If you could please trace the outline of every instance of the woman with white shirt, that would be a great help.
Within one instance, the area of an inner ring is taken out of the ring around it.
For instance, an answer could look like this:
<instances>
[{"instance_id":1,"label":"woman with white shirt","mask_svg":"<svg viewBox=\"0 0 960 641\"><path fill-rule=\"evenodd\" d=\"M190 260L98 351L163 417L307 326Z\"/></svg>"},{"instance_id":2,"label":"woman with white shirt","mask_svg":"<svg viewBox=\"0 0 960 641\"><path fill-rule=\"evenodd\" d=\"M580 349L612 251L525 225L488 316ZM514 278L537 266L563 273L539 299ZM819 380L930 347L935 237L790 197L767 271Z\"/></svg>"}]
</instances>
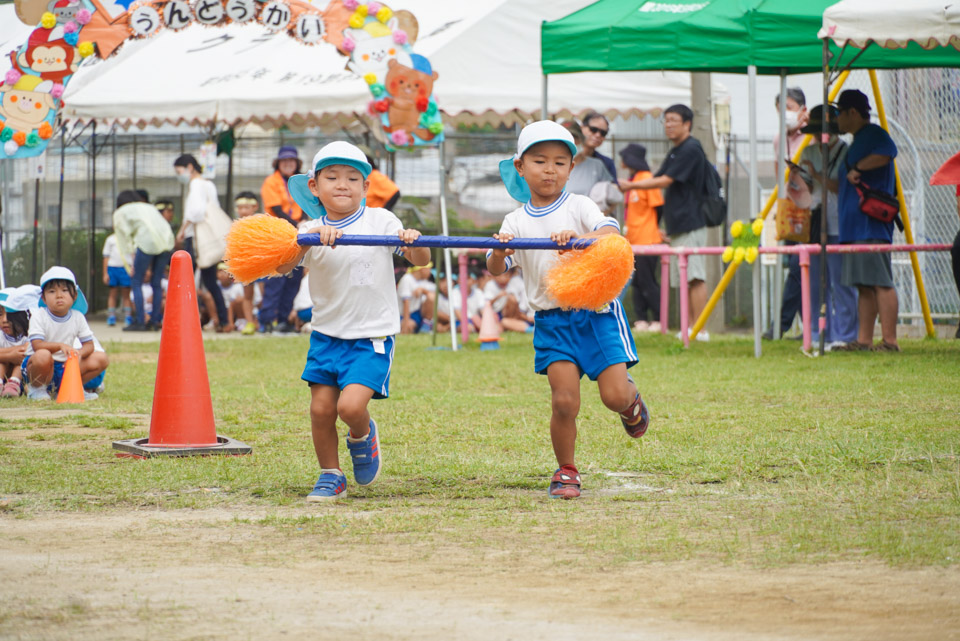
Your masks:
<instances>
[{"instance_id":1,"label":"woman with white shirt","mask_svg":"<svg viewBox=\"0 0 960 641\"><path fill-rule=\"evenodd\" d=\"M188 153L178 157L173 163L179 183L189 186L184 206L183 222L177 236L177 240L183 243L184 249L190 253L196 263L194 248L195 224L202 222L206 216L209 205L214 202L219 206L218 196L215 184L211 181L202 177L202 169L196 158ZM219 333L228 320L226 308L217 279L217 262L208 267L200 269L201 281L204 287L212 296L216 310L216 317L213 324Z\"/></svg>"}]
</instances>

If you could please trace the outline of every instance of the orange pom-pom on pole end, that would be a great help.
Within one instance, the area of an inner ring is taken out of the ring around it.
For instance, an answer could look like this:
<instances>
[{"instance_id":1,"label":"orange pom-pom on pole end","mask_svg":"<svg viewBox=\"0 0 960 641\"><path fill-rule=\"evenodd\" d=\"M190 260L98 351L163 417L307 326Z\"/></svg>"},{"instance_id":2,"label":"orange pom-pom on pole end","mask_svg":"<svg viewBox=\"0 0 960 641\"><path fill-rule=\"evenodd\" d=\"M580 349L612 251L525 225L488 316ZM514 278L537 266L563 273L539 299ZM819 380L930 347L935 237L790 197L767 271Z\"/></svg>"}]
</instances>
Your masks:
<instances>
[{"instance_id":1,"label":"orange pom-pom on pole end","mask_svg":"<svg viewBox=\"0 0 960 641\"><path fill-rule=\"evenodd\" d=\"M634 270L633 254L629 241L616 233L600 237L584 250L574 250L564 253L546 275L547 291L563 308L597 310L617 298L627 284Z\"/></svg>"},{"instance_id":2,"label":"orange pom-pom on pole end","mask_svg":"<svg viewBox=\"0 0 960 641\"><path fill-rule=\"evenodd\" d=\"M294 259L300 250L297 240L297 229L284 220L264 213L237 219L232 225L226 237L226 250L224 256L229 271L236 279L245 284L250 283L260 278L279 275L276 270L280 266Z\"/></svg>"}]
</instances>

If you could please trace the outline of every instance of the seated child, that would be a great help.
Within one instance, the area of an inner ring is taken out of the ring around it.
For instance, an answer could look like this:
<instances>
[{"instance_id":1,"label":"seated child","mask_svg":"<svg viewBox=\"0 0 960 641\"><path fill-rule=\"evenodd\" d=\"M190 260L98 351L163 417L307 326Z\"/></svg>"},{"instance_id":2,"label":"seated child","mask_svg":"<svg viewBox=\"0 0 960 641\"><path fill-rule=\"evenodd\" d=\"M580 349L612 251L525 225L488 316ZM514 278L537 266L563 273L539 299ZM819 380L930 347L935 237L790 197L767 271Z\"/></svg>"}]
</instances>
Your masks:
<instances>
[{"instance_id":1,"label":"seated child","mask_svg":"<svg viewBox=\"0 0 960 641\"><path fill-rule=\"evenodd\" d=\"M437 332L446 332L450 330L451 304L453 316L456 320L456 326L459 330L461 324L462 308L461 288L459 284L455 285L452 293L448 297L446 278L442 277L438 284L439 294L437 300ZM467 300L467 316L469 324L469 331L474 332L479 331L483 309L486 303L484 295L476 286L476 278L471 274L468 279L469 292ZM452 282L457 283L459 278L454 277Z\"/></svg>"},{"instance_id":2,"label":"seated child","mask_svg":"<svg viewBox=\"0 0 960 641\"><path fill-rule=\"evenodd\" d=\"M244 311L244 288L242 284L235 282L227 267L226 263L220 263L218 266L217 278L219 287L227 310L228 316L227 322L224 328L225 333L237 329L237 319L243 317Z\"/></svg>"},{"instance_id":3,"label":"seated child","mask_svg":"<svg viewBox=\"0 0 960 641\"><path fill-rule=\"evenodd\" d=\"M497 249L487 253L487 267L495 277L516 265L520 267L530 307L535 311L535 371L548 377L552 395L551 436L554 452L559 465L550 482L547 494L552 498L572 499L581 496L581 480L574 460L580 399L580 379L584 374L596 381L603 404L618 414L628 435L636 439L643 435L649 425L649 413L626 369L638 362L635 345L621 304L618 299L595 311L562 309L548 293L542 279L557 259L557 254L552 251ZM562 246L577 236L587 238L620 232L616 220L604 216L590 198L564 191L577 149L569 130L551 121L539 121L526 126L520 133L516 155L500 164L500 172L510 194L525 205L508 214L495 237L504 243L516 237L549 237Z\"/></svg>"},{"instance_id":4,"label":"seated child","mask_svg":"<svg viewBox=\"0 0 960 641\"><path fill-rule=\"evenodd\" d=\"M378 429L367 408L370 399L389 397L389 378L394 352L394 335L400 331L400 316L394 282L392 254L402 255L415 265L426 265L430 259L429 248L398 247L336 246L336 240L344 234L397 235L405 243L413 242L421 233L403 228L400 220L388 210L363 205L371 169L362 152L352 144L340 141L325 145L315 156L306 175L294 175L287 184L295 201L314 221L301 226L301 233L318 233L323 244L317 247L303 247L296 258L276 270L284 275L302 263L309 269L309 287L313 303L310 345L302 378L311 388L310 415L314 447L321 470L319 478L306 500L316 503L344 497L347 480L339 465L337 423L338 416L349 428L346 443L352 459L354 479L362 487L374 482L382 468Z\"/></svg>"},{"instance_id":5,"label":"seated child","mask_svg":"<svg viewBox=\"0 0 960 641\"><path fill-rule=\"evenodd\" d=\"M530 325L520 307L520 299L526 297L517 289L518 285L522 286L522 280L517 281L513 268L502 273L497 274L487 281L484 290L484 295L497 313L504 330L524 333L529 331Z\"/></svg>"},{"instance_id":6,"label":"seated child","mask_svg":"<svg viewBox=\"0 0 960 641\"><path fill-rule=\"evenodd\" d=\"M129 299L131 279L128 269L132 271L133 255L124 256L119 249L116 234L111 234L106 239L102 250L103 262L103 282L110 287L108 298L108 307L107 326L114 326L116 322L118 300L123 306L125 325L129 325L133 322L132 311Z\"/></svg>"},{"instance_id":7,"label":"seated child","mask_svg":"<svg viewBox=\"0 0 960 641\"><path fill-rule=\"evenodd\" d=\"M0 397L19 397L23 391L21 367L27 351L30 309L36 307L39 301L40 288L34 285L25 285L18 288L6 288L0 291L0 377L3 381Z\"/></svg>"},{"instance_id":8,"label":"seated child","mask_svg":"<svg viewBox=\"0 0 960 641\"><path fill-rule=\"evenodd\" d=\"M24 379L28 383L27 392L28 397L35 400L49 400L51 391L58 389L62 378L64 365L70 352L74 350L74 339L79 339L82 346L79 351L81 377L85 384L100 375L108 367L108 360L105 353L95 351L92 332L84 316L87 310L87 303L72 271L65 267L57 266L49 269L42 275L40 286L42 291L39 308L31 315L28 336L30 342L22 368ZM98 397L96 393L85 390L85 399L92 400Z\"/></svg>"},{"instance_id":9,"label":"seated child","mask_svg":"<svg viewBox=\"0 0 960 641\"><path fill-rule=\"evenodd\" d=\"M421 333L428 333L432 330L433 316L436 294L436 285L429 280L432 266L432 262L426 265L409 267L397 284L397 293L401 315L401 333L406 334Z\"/></svg>"}]
</instances>

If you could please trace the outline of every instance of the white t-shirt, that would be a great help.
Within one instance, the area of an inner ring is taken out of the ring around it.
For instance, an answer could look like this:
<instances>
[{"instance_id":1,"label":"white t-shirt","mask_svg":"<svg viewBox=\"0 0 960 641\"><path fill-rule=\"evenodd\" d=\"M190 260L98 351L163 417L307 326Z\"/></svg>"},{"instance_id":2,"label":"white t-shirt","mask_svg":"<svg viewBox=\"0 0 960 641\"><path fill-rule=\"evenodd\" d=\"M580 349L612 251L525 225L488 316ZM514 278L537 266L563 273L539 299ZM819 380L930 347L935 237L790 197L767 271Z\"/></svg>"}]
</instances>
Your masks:
<instances>
[{"instance_id":1,"label":"white t-shirt","mask_svg":"<svg viewBox=\"0 0 960 641\"><path fill-rule=\"evenodd\" d=\"M184 206L184 222L198 223L203 221L206 215L208 205L213 202L219 203L216 186L212 181L201 178L194 178L189 184L187 197ZM194 238L194 227L192 224L183 237Z\"/></svg>"},{"instance_id":2,"label":"white t-shirt","mask_svg":"<svg viewBox=\"0 0 960 641\"><path fill-rule=\"evenodd\" d=\"M450 299L442 295L439 296L437 306L440 313L450 316L450 301L452 301L453 307L457 317L459 317L462 303L460 290L459 286L455 286L451 293ZM467 315L471 317L480 315L487 300L482 292L477 287L471 289L470 294L467 299Z\"/></svg>"},{"instance_id":3,"label":"white t-shirt","mask_svg":"<svg viewBox=\"0 0 960 641\"><path fill-rule=\"evenodd\" d=\"M399 247L363 246L314 246L306 253L302 262L309 270L309 289L313 304L312 325L314 330L326 335L343 339L374 338L392 336L400 331L400 321L393 267L392 254L401 254ZM341 220L328 220L326 216L301 226L300 233L309 233L323 225L333 226L350 235L385 235L396 236L403 227L401 221L387 209L361 207L355 213Z\"/></svg>"},{"instance_id":4,"label":"white t-shirt","mask_svg":"<svg viewBox=\"0 0 960 641\"><path fill-rule=\"evenodd\" d=\"M28 343L29 341L27 336L23 336L18 339L11 336L0 330L0 349L14 347Z\"/></svg>"},{"instance_id":5,"label":"white t-shirt","mask_svg":"<svg viewBox=\"0 0 960 641\"><path fill-rule=\"evenodd\" d=\"M506 215L499 233L511 233L517 238L548 238L552 232L571 230L581 235L594 231L604 226L611 226L619 231L619 225L615 219L603 215L595 203L585 196L563 192L557 200L544 208L535 208L529 203ZM522 271L524 285L530 309L536 311L552 309L560 305L547 294L543 278L556 261L559 254L549 250L520 250L506 258L507 268L518 265Z\"/></svg>"},{"instance_id":6,"label":"white t-shirt","mask_svg":"<svg viewBox=\"0 0 960 641\"><path fill-rule=\"evenodd\" d=\"M301 279L300 287L297 294L294 299L293 308L296 311L312 308L312 302L309 287L309 273Z\"/></svg>"},{"instance_id":7,"label":"white t-shirt","mask_svg":"<svg viewBox=\"0 0 960 641\"><path fill-rule=\"evenodd\" d=\"M421 283L426 281L419 281L416 277L409 273L405 273L401 278L397 284L397 290L398 306L402 313L404 300L409 300L409 313L412 314L420 310L422 303L422 295L415 295L414 292L421 287Z\"/></svg>"},{"instance_id":8,"label":"white t-shirt","mask_svg":"<svg viewBox=\"0 0 960 641\"><path fill-rule=\"evenodd\" d=\"M123 256L119 249L116 234L110 234L107 238L104 244L102 252L102 256L108 258L108 267L123 267L130 266L132 269L133 261L133 256L128 256L127 261L125 265Z\"/></svg>"},{"instance_id":9,"label":"white t-shirt","mask_svg":"<svg viewBox=\"0 0 960 641\"><path fill-rule=\"evenodd\" d=\"M519 274L515 274L508 283L507 287L507 291L516 297L520 311L525 314L530 311L529 302L527 298L522 276Z\"/></svg>"},{"instance_id":10,"label":"white t-shirt","mask_svg":"<svg viewBox=\"0 0 960 641\"><path fill-rule=\"evenodd\" d=\"M225 304L229 305L237 299L242 299L244 295L243 284L235 282L227 287L223 287L223 285L218 282Z\"/></svg>"},{"instance_id":11,"label":"white t-shirt","mask_svg":"<svg viewBox=\"0 0 960 641\"><path fill-rule=\"evenodd\" d=\"M61 317L55 316L47 307L31 309L28 337L30 341L37 340L73 345L76 338L82 343L93 341L93 334L84 316L75 310L69 310L65 316ZM59 351L52 355L55 361L62 362L67 361L67 354ZM34 353L32 342L26 351L28 356Z\"/></svg>"},{"instance_id":12,"label":"white t-shirt","mask_svg":"<svg viewBox=\"0 0 960 641\"><path fill-rule=\"evenodd\" d=\"M810 161L814 168L817 175L811 190L811 209L815 208L821 204L821 191L819 179L822 172L822 152L819 145L809 145L801 154L801 162ZM828 150L828 165L831 169L829 178L836 179L846 174L845 159L848 147L840 140ZM837 194L828 190L828 211L827 220L828 234L835 236L839 234L839 215ZM819 238L810 240L814 242L819 242Z\"/></svg>"}]
</instances>

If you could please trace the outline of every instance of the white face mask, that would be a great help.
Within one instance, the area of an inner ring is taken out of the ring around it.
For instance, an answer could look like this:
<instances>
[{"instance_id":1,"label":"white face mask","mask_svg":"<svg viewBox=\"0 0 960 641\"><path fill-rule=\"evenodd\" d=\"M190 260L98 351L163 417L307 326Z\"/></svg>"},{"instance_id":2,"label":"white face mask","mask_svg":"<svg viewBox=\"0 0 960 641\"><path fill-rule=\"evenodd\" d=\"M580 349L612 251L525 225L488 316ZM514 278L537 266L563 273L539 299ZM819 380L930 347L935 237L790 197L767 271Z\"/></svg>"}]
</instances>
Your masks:
<instances>
[{"instance_id":1,"label":"white face mask","mask_svg":"<svg viewBox=\"0 0 960 641\"><path fill-rule=\"evenodd\" d=\"M177 179L179 183L185 185L189 184L191 179L191 175L187 172L177 173Z\"/></svg>"},{"instance_id":2,"label":"white face mask","mask_svg":"<svg viewBox=\"0 0 960 641\"><path fill-rule=\"evenodd\" d=\"M789 110L785 112L785 125L788 130L797 128L799 121L799 113L794 111L789 111Z\"/></svg>"}]
</instances>

